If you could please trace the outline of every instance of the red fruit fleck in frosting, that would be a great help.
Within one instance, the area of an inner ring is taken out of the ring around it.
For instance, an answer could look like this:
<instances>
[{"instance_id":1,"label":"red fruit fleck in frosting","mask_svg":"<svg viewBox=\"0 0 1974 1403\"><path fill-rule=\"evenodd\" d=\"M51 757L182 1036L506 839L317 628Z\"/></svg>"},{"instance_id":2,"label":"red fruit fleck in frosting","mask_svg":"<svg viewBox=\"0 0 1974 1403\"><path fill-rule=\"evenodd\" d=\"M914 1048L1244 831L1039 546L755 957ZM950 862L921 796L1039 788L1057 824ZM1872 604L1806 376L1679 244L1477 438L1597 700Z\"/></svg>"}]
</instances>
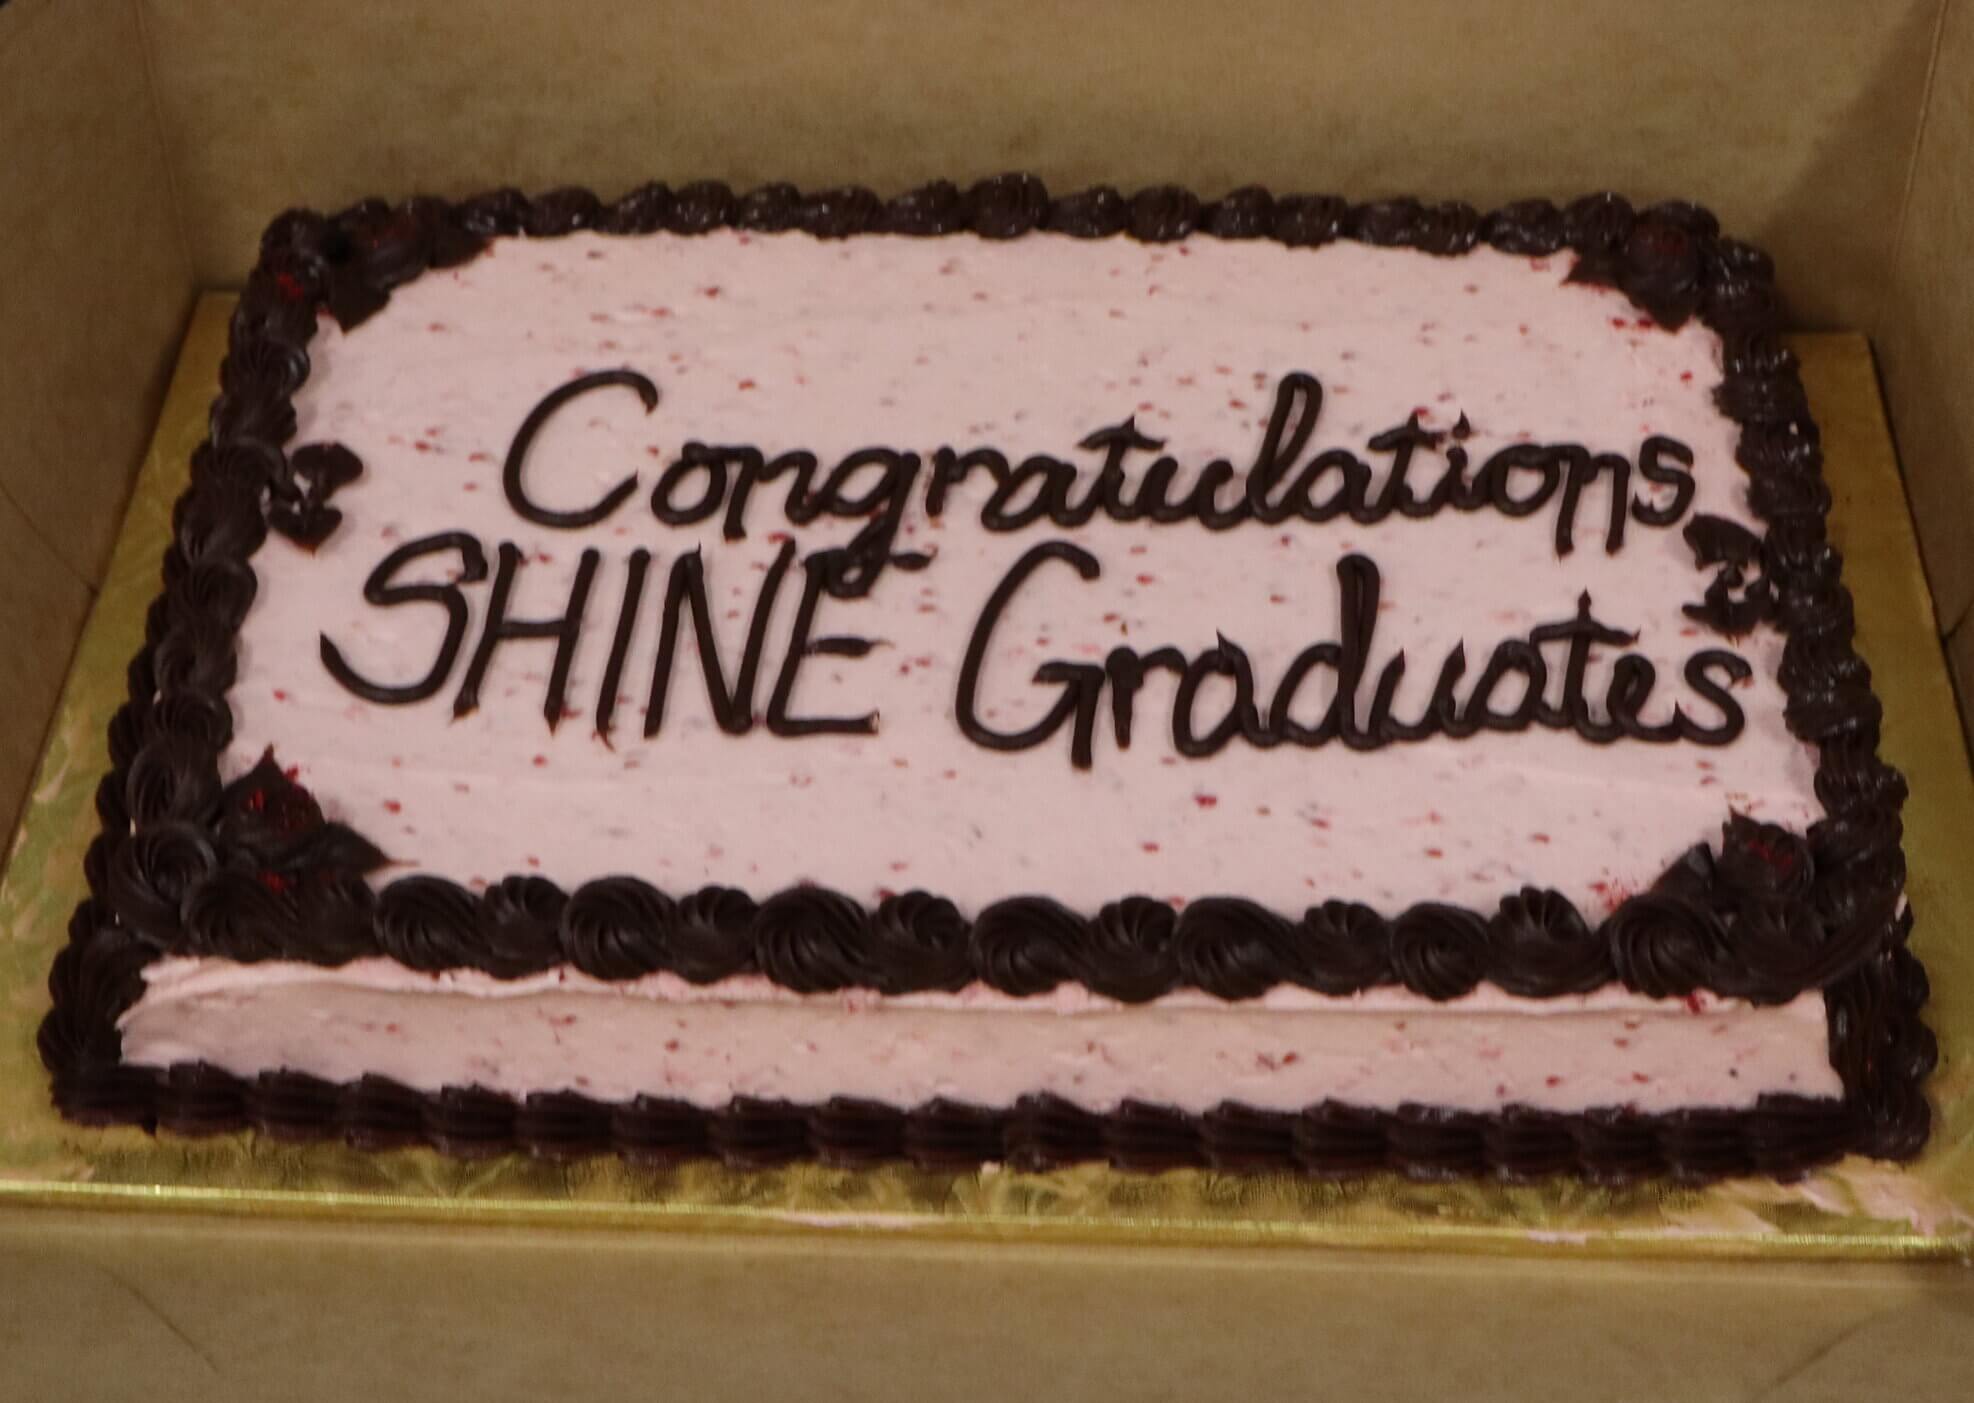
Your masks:
<instances>
[{"instance_id":1,"label":"red fruit fleck in frosting","mask_svg":"<svg viewBox=\"0 0 1974 1403\"><path fill-rule=\"evenodd\" d=\"M1201 792L1194 795L1194 802L1202 809L1211 809L1217 805L1218 800L1216 795Z\"/></svg>"}]
</instances>

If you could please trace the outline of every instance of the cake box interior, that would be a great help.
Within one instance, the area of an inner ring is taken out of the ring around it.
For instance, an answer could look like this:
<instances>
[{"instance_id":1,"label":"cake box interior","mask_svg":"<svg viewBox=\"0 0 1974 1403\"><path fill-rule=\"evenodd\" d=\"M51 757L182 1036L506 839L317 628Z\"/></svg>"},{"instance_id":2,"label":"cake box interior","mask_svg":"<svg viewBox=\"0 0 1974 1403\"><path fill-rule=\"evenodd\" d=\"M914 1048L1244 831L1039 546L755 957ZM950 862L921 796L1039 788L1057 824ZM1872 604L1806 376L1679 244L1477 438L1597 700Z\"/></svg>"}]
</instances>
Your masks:
<instances>
[{"instance_id":1,"label":"cake box interior","mask_svg":"<svg viewBox=\"0 0 1974 1403\"><path fill-rule=\"evenodd\" d=\"M1640 200L1691 197L1775 254L1796 325L1869 337L1924 560L1906 562L1912 589L1929 590L1939 637L1965 698L1974 682L1974 401L1954 391L1974 368L1974 198L1962 171L1974 155L1974 8L1966 0L1826 1L1793 9L1691 3L1399 5L1349 13L1265 3L1233 14L1181 4L948 6L935 17L868 2L804 9L799 20L771 2L719 6L344 4L330 13L179 0L14 0L0 9L0 632L11 643L13 702L0 726L0 812L12 829L48 740L48 732L200 291L238 285L263 224L289 203L334 207L371 195L584 183L608 192L654 176L893 188L933 179L1032 169L1055 187L1178 181L1208 192L1253 183L1497 203L1527 194L1616 188ZM1745 1381L1779 1371L1900 1294L1913 1279L1864 1281L1819 1316L1781 1285L1762 1316L1796 1308L1796 1319L1720 1366ZM9 1237L50 1278L92 1301L103 1292L60 1265L76 1249L115 1260L109 1218L9 1215ZM238 1232L282 1234L270 1261L306 1253L311 1224L198 1223L183 1237L124 1242L163 1261L238 1250ZM1276 1259L1251 1275L1256 1296L1171 1257L1174 1280L1219 1318L1258 1298L1264 1276L1319 1292L1321 1270ZM1429 1297L1451 1312L1480 1289L1535 1297L1540 1283L1508 1270L1484 1285L1466 1266L1430 1275ZM1572 1267L1587 1283L1666 1308L1667 1269ZM1118 1276L1097 1251L1064 1250L1033 1270L1071 1291L1080 1271L1093 1291ZM1940 774L1914 767L1914 789L1965 786L1965 752L1946 729L1935 738ZM721 1254L646 1238L678 1270L717 1274ZM1920 911L1928 961L1965 911ZM1934 1092L1953 1083L1955 1008L1935 1000L1947 1060ZM42 995L30 980L9 1024L29 1039ZM539 1239L521 1255L577 1251L584 1235ZM816 1260L785 1256L783 1301ZM361 1250L329 1255L346 1278L364 1270ZM1939 656L1900 661L1933 680Z\"/></svg>"}]
</instances>

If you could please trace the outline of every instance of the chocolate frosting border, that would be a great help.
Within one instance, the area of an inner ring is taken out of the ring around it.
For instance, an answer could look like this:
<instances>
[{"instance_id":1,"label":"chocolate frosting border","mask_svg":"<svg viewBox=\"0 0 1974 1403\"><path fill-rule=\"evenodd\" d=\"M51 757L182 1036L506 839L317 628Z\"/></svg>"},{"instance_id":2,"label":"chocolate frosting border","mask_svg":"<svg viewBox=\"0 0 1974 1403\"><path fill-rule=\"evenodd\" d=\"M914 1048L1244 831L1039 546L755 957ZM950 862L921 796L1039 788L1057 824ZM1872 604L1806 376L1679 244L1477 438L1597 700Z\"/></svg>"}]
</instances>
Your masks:
<instances>
[{"instance_id":1,"label":"chocolate frosting border","mask_svg":"<svg viewBox=\"0 0 1974 1403\"><path fill-rule=\"evenodd\" d=\"M125 706L110 729L114 768L97 795L104 826L84 863L91 887L53 971L40 1047L64 1115L190 1129L262 1119L277 1133L288 1121L248 1106L278 1100L296 1129L354 1135L386 1110L404 1135L448 1147L641 1147L660 1130L573 1096L511 1104L489 1092L311 1087L284 1073L247 1086L211 1068L126 1068L115 1021L142 992L142 966L166 952L337 963L375 952L510 977L566 960L621 978L661 967L704 978L750 969L801 987L951 988L967 973L1020 993L1072 979L1127 1000L1186 985L1241 999L1285 980L1336 993L1392 982L1441 999L1486 979L1540 998L1614 979L1660 997L1702 988L1766 1003L1824 989L1844 1100L1734 1112L1461 1115L1324 1106L1290 1118L1236 1107L1198 1117L1134 1106L1102 1118L1040 1100L1008 1110L736 1107L672 1117L667 1130L738 1163L805 1153L856 1158L859 1146L966 1145L960 1161L1054 1162L1100 1153L1122 1164L1199 1163L1339 1172L1385 1166L1420 1175L1536 1172L1537 1161L1590 1174L1788 1172L1847 1150L1905 1158L1925 1142L1930 1112L1920 1087L1938 1054L1919 1016L1925 975L1905 947L1900 776L1876 757L1880 708L1852 642L1852 606L1828 532L1819 438L1781 324L1771 262L1694 206L1672 201L1639 211L1617 195L1515 203L1485 216L1466 205L1237 191L1216 203L1164 186L1126 197L1106 186L1054 200L1035 177L1009 174L961 190L943 181L886 201L861 188L809 193L773 184L739 199L722 183L647 184L608 205L586 190L362 202L334 216L291 210L271 223L235 314L208 440L197 450ZM1655 323L1673 328L1695 315L1723 337L1725 374L1715 402L1742 429L1737 454L1758 517L1765 604L1788 637L1781 676L1791 732L1818 747L1817 793L1828 813L1803 836L1729 816L1718 857L1703 846L1611 915L1585 948L1582 917L1555 893L1509 893L1497 914L1426 905L1387 918L1333 901L1295 922L1236 898L1207 898L1165 923L1122 900L1087 921L1043 898L1011 897L966 926L939 898L912 892L871 912L838 894L800 887L763 902L717 887L673 901L646 888L614 902L514 878L477 897L444 881L371 901L358 880L382 855L264 767L220 790L237 628L256 585L249 560L272 528L311 548L337 529L333 494L363 470L341 444L287 445L318 314L355 327L419 272L467 262L493 237L700 232L728 224L838 238L866 232L993 237L1271 238L1293 247L1349 239L1455 257L1482 243L1519 255L1574 254L1573 280L1616 287ZM598 906L631 919L597 928Z\"/></svg>"}]
</instances>

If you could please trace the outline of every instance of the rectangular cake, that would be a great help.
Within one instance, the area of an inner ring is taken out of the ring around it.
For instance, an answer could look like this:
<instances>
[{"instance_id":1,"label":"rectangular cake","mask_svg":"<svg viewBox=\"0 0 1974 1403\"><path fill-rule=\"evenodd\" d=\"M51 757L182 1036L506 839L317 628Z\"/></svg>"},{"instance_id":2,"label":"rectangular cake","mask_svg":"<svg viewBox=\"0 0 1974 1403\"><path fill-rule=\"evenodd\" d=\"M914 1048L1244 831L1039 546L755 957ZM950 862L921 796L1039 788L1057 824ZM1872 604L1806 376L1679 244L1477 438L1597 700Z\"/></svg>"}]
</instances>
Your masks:
<instances>
[{"instance_id":1,"label":"rectangular cake","mask_svg":"<svg viewBox=\"0 0 1974 1403\"><path fill-rule=\"evenodd\" d=\"M1029 176L903 194L649 185L608 204L579 189L283 214L251 275L97 798L103 820L41 1038L58 1106L73 1119L487 1151L1038 1166L1072 1160L1410 1175L1792 1175L1846 1153L1905 1158L1927 1137L1925 975L1908 951L1898 775L1876 758L1879 714L1827 528L1818 436L1779 323L1770 262L1687 203L1362 204L1244 189L1208 204L1177 188L1051 196Z\"/></svg>"}]
</instances>

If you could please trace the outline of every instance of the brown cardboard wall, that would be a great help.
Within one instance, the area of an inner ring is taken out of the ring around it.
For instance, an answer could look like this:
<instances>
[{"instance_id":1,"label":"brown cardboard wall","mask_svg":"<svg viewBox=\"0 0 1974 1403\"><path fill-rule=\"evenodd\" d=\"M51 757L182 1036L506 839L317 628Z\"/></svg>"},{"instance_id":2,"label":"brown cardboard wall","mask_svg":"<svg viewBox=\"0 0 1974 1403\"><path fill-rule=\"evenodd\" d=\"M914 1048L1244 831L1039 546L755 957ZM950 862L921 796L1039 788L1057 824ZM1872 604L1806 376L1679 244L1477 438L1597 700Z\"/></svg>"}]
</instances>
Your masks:
<instances>
[{"instance_id":1,"label":"brown cardboard wall","mask_svg":"<svg viewBox=\"0 0 1974 1403\"><path fill-rule=\"evenodd\" d=\"M137 6L124 3L76 5L54 0L16 0L0 18L0 338L0 594L0 637L6 645L6 715L0 725L0 822L9 833L153 420L192 293L191 276L150 93Z\"/></svg>"},{"instance_id":2,"label":"brown cardboard wall","mask_svg":"<svg viewBox=\"0 0 1974 1403\"><path fill-rule=\"evenodd\" d=\"M1714 204L1730 227L1774 247L1803 322L1856 327L1879 304L1942 0L1800 0L1788 5L1672 0L1533 5L1521 0L1311 6L1306 0L1094 0L1090 3L857 0L815 4L598 0L274 7L227 0L146 0L167 137L184 193L198 277L208 284L239 280L267 216L291 200L330 206L367 195L583 182L613 192L654 176L881 186L1028 167L1052 183L1182 181L1212 192L1255 180L1282 188L1461 196L1481 203L1610 187L1647 200L1678 195Z\"/></svg>"},{"instance_id":3,"label":"brown cardboard wall","mask_svg":"<svg viewBox=\"0 0 1974 1403\"><path fill-rule=\"evenodd\" d=\"M1974 273L1974 73L1974 2L1951 0L1941 32L1894 277L1881 316L1872 328L1880 354L1885 385L1941 626L1950 632L1964 715L1974 724L1974 506Z\"/></svg>"}]
</instances>

